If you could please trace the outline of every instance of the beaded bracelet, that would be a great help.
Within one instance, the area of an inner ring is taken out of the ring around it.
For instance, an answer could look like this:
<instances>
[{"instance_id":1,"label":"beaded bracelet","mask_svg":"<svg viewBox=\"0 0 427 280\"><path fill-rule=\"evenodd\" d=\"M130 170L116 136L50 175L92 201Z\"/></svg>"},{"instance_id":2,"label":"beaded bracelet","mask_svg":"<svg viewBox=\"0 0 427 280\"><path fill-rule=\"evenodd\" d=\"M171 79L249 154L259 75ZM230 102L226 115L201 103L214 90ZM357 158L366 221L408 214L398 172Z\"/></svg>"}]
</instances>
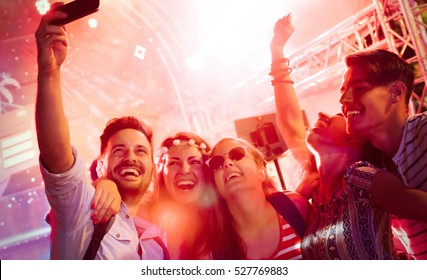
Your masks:
<instances>
[{"instance_id":1,"label":"beaded bracelet","mask_svg":"<svg viewBox=\"0 0 427 280\"><path fill-rule=\"evenodd\" d=\"M279 69L278 69L274 71L273 70L268 74L274 78L276 78L278 76L285 76L290 74L291 72L292 74L292 68L288 67L283 68Z\"/></svg>"},{"instance_id":2,"label":"beaded bracelet","mask_svg":"<svg viewBox=\"0 0 427 280\"><path fill-rule=\"evenodd\" d=\"M293 85L293 81L288 78L289 76L292 72L292 68L286 68L288 69L284 69L281 71L274 73L275 74L281 73L281 75L272 75L273 77L271 84L274 85L277 83L288 83L292 82ZM286 79L287 78L289 79Z\"/></svg>"},{"instance_id":3,"label":"beaded bracelet","mask_svg":"<svg viewBox=\"0 0 427 280\"><path fill-rule=\"evenodd\" d=\"M271 63L271 67L272 67L277 64L281 63L285 63L288 67L289 65L289 59L287 58L284 58L274 61Z\"/></svg>"},{"instance_id":4,"label":"beaded bracelet","mask_svg":"<svg viewBox=\"0 0 427 280\"><path fill-rule=\"evenodd\" d=\"M273 71L268 74L273 77L275 79L279 79L289 75L292 73L292 68L288 67L287 68L283 68L279 70L273 72Z\"/></svg>"},{"instance_id":5,"label":"beaded bracelet","mask_svg":"<svg viewBox=\"0 0 427 280\"><path fill-rule=\"evenodd\" d=\"M284 59L277 60L271 63L271 70L270 75L271 75L282 70L289 68L289 60L286 58L282 58Z\"/></svg>"},{"instance_id":6,"label":"beaded bracelet","mask_svg":"<svg viewBox=\"0 0 427 280\"><path fill-rule=\"evenodd\" d=\"M269 74L269 75L273 77L272 81L271 79L271 83L274 87L275 84L281 83L285 83L294 84L294 83L290 78L286 78L292 73L292 69L289 65L289 59L287 58L282 58L271 63L271 70Z\"/></svg>"},{"instance_id":7,"label":"beaded bracelet","mask_svg":"<svg viewBox=\"0 0 427 280\"><path fill-rule=\"evenodd\" d=\"M286 84L286 83L290 84L294 84L294 81L290 80L272 80L271 83L273 86L277 84Z\"/></svg>"}]
</instances>

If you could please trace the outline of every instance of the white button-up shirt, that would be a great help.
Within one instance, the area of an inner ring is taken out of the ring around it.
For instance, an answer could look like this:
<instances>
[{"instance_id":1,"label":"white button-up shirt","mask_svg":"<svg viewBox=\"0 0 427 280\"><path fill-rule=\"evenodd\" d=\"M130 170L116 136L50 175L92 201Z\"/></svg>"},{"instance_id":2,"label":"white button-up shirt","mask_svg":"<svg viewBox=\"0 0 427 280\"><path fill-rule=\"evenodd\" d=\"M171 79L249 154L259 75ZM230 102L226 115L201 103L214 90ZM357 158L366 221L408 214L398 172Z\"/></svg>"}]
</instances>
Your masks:
<instances>
[{"instance_id":1,"label":"white button-up shirt","mask_svg":"<svg viewBox=\"0 0 427 280\"><path fill-rule=\"evenodd\" d=\"M54 174L49 172L40 164L42 174L45 184L45 191L52 210L50 220L52 226L51 241L51 259L61 259L82 260L93 234L94 228L91 216L92 211L91 204L95 189L87 182L85 169L82 161L79 157L77 152L73 147L73 152L75 156L75 162L70 170L62 174ZM118 259L129 260L134 259L155 260L168 259L164 232L157 226L137 217L131 220L127 206L122 201L120 211L116 216L113 223L102 240L95 259ZM139 245L142 252L141 257L138 252ZM138 232L142 233L139 237Z\"/></svg>"}]
</instances>

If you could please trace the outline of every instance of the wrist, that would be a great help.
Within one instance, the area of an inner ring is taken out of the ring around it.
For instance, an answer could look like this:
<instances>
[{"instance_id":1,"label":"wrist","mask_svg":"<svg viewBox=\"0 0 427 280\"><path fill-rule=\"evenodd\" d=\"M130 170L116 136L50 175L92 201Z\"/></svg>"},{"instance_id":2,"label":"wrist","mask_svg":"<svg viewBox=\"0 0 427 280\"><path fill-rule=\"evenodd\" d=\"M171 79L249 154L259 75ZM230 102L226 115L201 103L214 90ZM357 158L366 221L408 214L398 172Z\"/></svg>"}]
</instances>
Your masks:
<instances>
[{"instance_id":1,"label":"wrist","mask_svg":"<svg viewBox=\"0 0 427 280\"><path fill-rule=\"evenodd\" d=\"M292 74L292 69L289 65L289 61L287 58L281 57L282 58L273 59L272 63L271 64L271 70L269 74L273 78L270 83L274 86L278 84L282 84L284 83L289 84L293 84L294 83L290 77L291 72Z\"/></svg>"},{"instance_id":2,"label":"wrist","mask_svg":"<svg viewBox=\"0 0 427 280\"><path fill-rule=\"evenodd\" d=\"M49 66L48 67L40 66L39 64L38 69L38 78L39 80L50 79L56 78L60 76L60 68L58 67L54 68Z\"/></svg>"},{"instance_id":3,"label":"wrist","mask_svg":"<svg viewBox=\"0 0 427 280\"><path fill-rule=\"evenodd\" d=\"M96 179L92 184L95 188L96 190L97 186L99 186L100 183L105 181L109 182L113 182L112 180L106 177L100 177Z\"/></svg>"},{"instance_id":4,"label":"wrist","mask_svg":"<svg viewBox=\"0 0 427 280\"><path fill-rule=\"evenodd\" d=\"M283 59L284 57L284 53L282 49L271 49L271 54L272 62L276 61L277 60Z\"/></svg>"}]
</instances>

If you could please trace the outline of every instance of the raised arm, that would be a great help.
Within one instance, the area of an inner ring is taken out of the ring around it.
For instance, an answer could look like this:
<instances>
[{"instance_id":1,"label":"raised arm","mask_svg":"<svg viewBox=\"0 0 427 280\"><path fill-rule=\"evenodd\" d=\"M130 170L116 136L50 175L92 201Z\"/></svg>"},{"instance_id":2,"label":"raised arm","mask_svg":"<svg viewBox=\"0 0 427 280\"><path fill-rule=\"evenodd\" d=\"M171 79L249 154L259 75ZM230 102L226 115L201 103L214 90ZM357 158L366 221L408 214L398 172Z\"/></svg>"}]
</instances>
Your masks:
<instances>
[{"instance_id":1,"label":"raised arm","mask_svg":"<svg viewBox=\"0 0 427 280\"><path fill-rule=\"evenodd\" d=\"M66 57L68 45L66 30L65 26L60 26L50 25L49 22L54 19L65 18L66 14L59 12L48 12L41 20L38 28L35 34L37 45L38 81L35 114L37 136L41 159L45 168L54 173L62 173L69 170L73 163L74 159L71 148L68 122L64 113L63 106L61 89L60 70L61 65Z\"/></svg>"},{"instance_id":2,"label":"raised arm","mask_svg":"<svg viewBox=\"0 0 427 280\"><path fill-rule=\"evenodd\" d=\"M270 44L272 62L272 66L270 74L273 78L272 83L274 87L276 114L279 128L284 139L288 147L291 149L305 140L306 131L303 118L302 112L294 89L293 82L290 78L289 74L290 74L289 62L284 56L283 48L295 29L291 22L291 15L289 14L276 22L274 29L274 35Z\"/></svg>"}]
</instances>

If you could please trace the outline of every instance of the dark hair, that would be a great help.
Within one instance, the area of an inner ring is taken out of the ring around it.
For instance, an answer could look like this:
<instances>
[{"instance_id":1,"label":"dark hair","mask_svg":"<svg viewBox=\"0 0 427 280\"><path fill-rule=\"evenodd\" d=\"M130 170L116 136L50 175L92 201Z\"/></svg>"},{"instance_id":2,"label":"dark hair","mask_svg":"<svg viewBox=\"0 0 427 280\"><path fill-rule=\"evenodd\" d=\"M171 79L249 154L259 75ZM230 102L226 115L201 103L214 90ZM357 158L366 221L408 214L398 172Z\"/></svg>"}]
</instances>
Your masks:
<instances>
[{"instance_id":1,"label":"dark hair","mask_svg":"<svg viewBox=\"0 0 427 280\"><path fill-rule=\"evenodd\" d=\"M218 230L216 236L216 241L213 245L212 254L212 258L215 260L239 260L246 259L246 247L242 239L239 235L235 229L234 221L232 216L229 210L227 203L221 195L218 200L218 209L220 209L222 218L218 226Z\"/></svg>"},{"instance_id":2,"label":"dark hair","mask_svg":"<svg viewBox=\"0 0 427 280\"><path fill-rule=\"evenodd\" d=\"M386 50L376 49L377 50L366 51L362 51L350 54L345 57L345 62L348 67L356 66L359 67L363 67L367 74L367 76L371 83L376 86L383 86L396 81L402 81L406 86L405 98L406 104L408 104L414 87L414 72L411 66L405 60L394 53Z\"/></svg>"},{"instance_id":3,"label":"dark hair","mask_svg":"<svg viewBox=\"0 0 427 280\"><path fill-rule=\"evenodd\" d=\"M143 133L146 137L151 147L151 155L153 159L153 134L151 125L147 123L132 116L124 116L119 118L114 118L109 121L108 122L100 138L101 142L100 155L102 155L105 153L108 143L109 139L116 133L121 130L126 129L134 129Z\"/></svg>"},{"instance_id":4,"label":"dark hair","mask_svg":"<svg viewBox=\"0 0 427 280\"><path fill-rule=\"evenodd\" d=\"M375 167L380 168L384 168L383 160L383 154L379 149L372 145L370 141L366 141L366 142L362 144L361 159L367 161L375 166Z\"/></svg>"},{"instance_id":5,"label":"dark hair","mask_svg":"<svg viewBox=\"0 0 427 280\"><path fill-rule=\"evenodd\" d=\"M94 159L91 164L90 168L89 168L91 180L94 181L98 179L97 168L98 159Z\"/></svg>"}]
</instances>

